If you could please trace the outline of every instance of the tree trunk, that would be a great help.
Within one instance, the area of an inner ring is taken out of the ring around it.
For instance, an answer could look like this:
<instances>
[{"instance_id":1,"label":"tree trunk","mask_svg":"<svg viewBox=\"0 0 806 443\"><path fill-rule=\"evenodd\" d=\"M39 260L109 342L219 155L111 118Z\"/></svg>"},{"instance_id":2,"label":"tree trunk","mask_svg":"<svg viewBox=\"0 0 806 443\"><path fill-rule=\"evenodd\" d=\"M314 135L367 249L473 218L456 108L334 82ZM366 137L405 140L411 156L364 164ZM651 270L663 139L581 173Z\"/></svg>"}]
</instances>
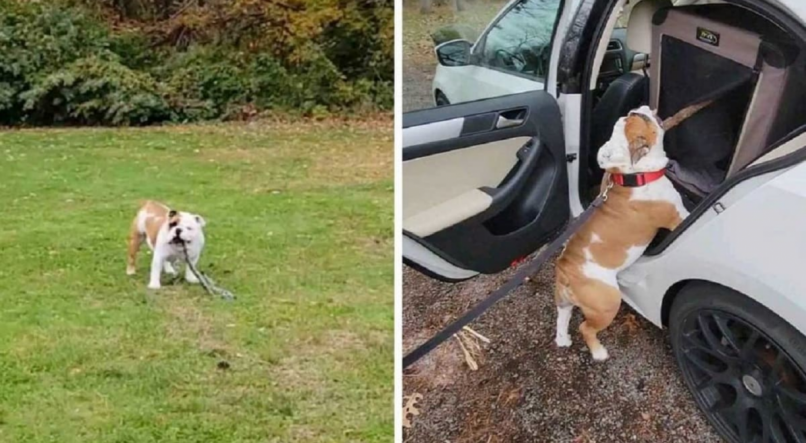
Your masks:
<instances>
[{"instance_id":1,"label":"tree trunk","mask_svg":"<svg viewBox=\"0 0 806 443\"><path fill-rule=\"evenodd\" d=\"M431 0L420 0L420 12L423 14L429 14L431 11Z\"/></svg>"},{"instance_id":2,"label":"tree trunk","mask_svg":"<svg viewBox=\"0 0 806 443\"><path fill-rule=\"evenodd\" d=\"M465 10L465 6L463 0L454 0L455 6L455 10L458 12L464 11Z\"/></svg>"}]
</instances>

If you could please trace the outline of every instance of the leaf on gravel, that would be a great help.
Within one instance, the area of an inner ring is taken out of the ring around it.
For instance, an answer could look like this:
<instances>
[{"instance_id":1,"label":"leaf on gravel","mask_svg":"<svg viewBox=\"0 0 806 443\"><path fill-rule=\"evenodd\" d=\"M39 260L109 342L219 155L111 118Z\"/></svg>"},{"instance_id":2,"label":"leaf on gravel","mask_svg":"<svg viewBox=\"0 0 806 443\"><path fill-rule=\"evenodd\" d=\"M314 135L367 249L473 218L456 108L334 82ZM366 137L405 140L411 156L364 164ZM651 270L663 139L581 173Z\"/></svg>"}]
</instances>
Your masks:
<instances>
[{"instance_id":1,"label":"leaf on gravel","mask_svg":"<svg viewBox=\"0 0 806 443\"><path fill-rule=\"evenodd\" d=\"M592 439L588 430L586 429L585 429L576 437L571 441L574 443L595 443L595 440Z\"/></svg>"},{"instance_id":2,"label":"leaf on gravel","mask_svg":"<svg viewBox=\"0 0 806 443\"><path fill-rule=\"evenodd\" d=\"M411 428L412 424L409 418L409 414L413 417L418 415L421 413L416 406L417 402L422 399L422 395L418 393L411 394L413 395L403 397L405 404L403 407L403 427L407 428Z\"/></svg>"},{"instance_id":3,"label":"leaf on gravel","mask_svg":"<svg viewBox=\"0 0 806 443\"><path fill-rule=\"evenodd\" d=\"M625 315L625 319L623 320L622 325L627 329L630 334L640 329L640 325L635 315L630 313Z\"/></svg>"},{"instance_id":4,"label":"leaf on gravel","mask_svg":"<svg viewBox=\"0 0 806 443\"><path fill-rule=\"evenodd\" d=\"M517 403L521 396L521 387L516 387L510 390L505 393L503 389L499 395L499 399L503 397L502 405L506 406Z\"/></svg>"}]
</instances>

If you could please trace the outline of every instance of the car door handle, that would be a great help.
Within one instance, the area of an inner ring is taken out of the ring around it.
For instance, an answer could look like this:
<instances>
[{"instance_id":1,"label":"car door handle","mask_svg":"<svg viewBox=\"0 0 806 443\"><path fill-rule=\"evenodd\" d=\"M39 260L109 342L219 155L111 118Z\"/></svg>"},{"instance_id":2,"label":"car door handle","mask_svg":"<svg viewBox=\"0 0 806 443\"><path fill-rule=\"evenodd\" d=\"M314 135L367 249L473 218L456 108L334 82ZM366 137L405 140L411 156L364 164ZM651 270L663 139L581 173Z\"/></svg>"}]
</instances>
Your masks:
<instances>
[{"instance_id":1,"label":"car door handle","mask_svg":"<svg viewBox=\"0 0 806 443\"><path fill-rule=\"evenodd\" d=\"M499 115L496 125L497 129L507 128L511 127L518 126L524 123L524 118L507 118L503 115Z\"/></svg>"}]
</instances>

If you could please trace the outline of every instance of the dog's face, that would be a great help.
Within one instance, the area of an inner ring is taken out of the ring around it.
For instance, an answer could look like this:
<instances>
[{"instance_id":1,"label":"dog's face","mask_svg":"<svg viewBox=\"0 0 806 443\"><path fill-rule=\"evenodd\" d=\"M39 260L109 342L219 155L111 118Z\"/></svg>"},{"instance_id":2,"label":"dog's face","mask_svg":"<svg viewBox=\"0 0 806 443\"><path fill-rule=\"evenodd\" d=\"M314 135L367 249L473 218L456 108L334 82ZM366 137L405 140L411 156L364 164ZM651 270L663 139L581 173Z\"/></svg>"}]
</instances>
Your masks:
<instances>
[{"instance_id":1,"label":"dog's face","mask_svg":"<svg viewBox=\"0 0 806 443\"><path fill-rule=\"evenodd\" d=\"M199 215L185 212L180 212L171 210L168 215L168 238L171 243L191 243L202 235L202 230L206 223L204 219Z\"/></svg>"},{"instance_id":2,"label":"dog's face","mask_svg":"<svg viewBox=\"0 0 806 443\"><path fill-rule=\"evenodd\" d=\"M669 161L663 149L663 140L664 132L660 118L647 106L643 106L630 112L627 117L620 118L614 127L611 139L600 148L597 157L598 164L603 169L612 173L634 173L655 171L664 169Z\"/></svg>"}]
</instances>

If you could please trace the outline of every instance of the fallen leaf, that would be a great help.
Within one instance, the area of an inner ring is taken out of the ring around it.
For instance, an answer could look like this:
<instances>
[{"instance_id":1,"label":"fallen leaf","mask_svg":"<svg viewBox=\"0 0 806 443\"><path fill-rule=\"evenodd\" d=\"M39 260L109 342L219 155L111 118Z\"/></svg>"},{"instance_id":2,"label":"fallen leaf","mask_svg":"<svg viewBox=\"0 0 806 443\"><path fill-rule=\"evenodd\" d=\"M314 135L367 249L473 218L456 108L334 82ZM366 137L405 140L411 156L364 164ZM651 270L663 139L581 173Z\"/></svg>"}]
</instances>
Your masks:
<instances>
[{"instance_id":1,"label":"fallen leaf","mask_svg":"<svg viewBox=\"0 0 806 443\"><path fill-rule=\"evenodd\" d=\"M595 442L590 436L590 434L587 429L584 429L577 437L573 439L572 443L595 443Z\"/></svg>"},{"instance_id":2,"label":"fallen leaf","mask_svg":"<svg viewBox=\"0 0 806 443\"><path fill-rule=\"evenodd\" d=\"M404 401L406 402L403 408L403 427L407 428L411 428L412 425L408 415L411 415L413 419L413 417L418 415L421 413L416 406L416 404L421 398L422 400L422 395L418 393L415 393L409 396L404 396Z\"/></svg>"},{"instance_id":3,"label":"fallen leaf","mask_svg":"<svg viewBox=\"0 0 806 443\"><path fill-rule=\"evenodd\" d=\"M629 313L625 315L625 318L622 324L628 331L630 333L637 331L640 327L638 320L634 314Z\"/></svg>"}]
</instances>

